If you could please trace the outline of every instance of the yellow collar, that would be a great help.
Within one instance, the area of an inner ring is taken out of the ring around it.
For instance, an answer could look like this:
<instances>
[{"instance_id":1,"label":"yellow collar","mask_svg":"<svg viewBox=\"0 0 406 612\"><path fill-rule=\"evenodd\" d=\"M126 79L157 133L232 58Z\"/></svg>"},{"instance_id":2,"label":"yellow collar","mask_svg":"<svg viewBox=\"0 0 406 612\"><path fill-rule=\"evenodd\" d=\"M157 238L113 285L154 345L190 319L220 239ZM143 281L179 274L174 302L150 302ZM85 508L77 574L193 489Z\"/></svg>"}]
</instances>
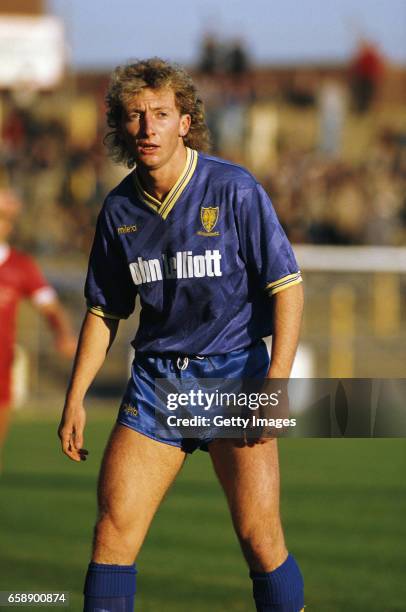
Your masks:
<instances>
[{"instance_id":1,"label":"yellow collar","mask_svg":"<svg viewBox=\"0 0 406 612\"><path fill-rule=\"evenodd\" d=\"M173 207L180 197L193 176L197 164L198 156L198 152L186 146L187 159L183 171L176 182L162 202L157 199L144 190L135 171L133 174L136 191L139 198L165 219L166 219Z\"/></svg>"}]
</instances>

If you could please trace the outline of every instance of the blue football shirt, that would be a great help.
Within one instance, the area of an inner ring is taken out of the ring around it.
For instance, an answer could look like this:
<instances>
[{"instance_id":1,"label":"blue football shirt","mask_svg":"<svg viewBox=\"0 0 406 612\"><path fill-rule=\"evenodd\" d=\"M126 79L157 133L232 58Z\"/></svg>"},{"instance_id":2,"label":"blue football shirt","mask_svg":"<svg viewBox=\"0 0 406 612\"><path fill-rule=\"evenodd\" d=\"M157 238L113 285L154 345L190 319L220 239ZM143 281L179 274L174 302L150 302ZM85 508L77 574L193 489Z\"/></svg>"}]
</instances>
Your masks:
<instances>
[{"instance_id":1,"label":"blue football shirt","mask_svg":"<svg viewBox=\"0 0 406 612\"><path fill-rule=\"evenodd\" d=\"M114 318L126 318L133 312L137 293L141 302L140 324L133 343L137 351L152 353L177 353L181 355L201 355L222 354L245 347L272 333L272 311L269 294L274 294L302 281L290 243L278 220L269 198L262 187L248 171L237 165L188 149L186 164L181 176L162 202L145 192L133 170L107 197L99 216L90 258L85 290L89 311L100 316Z\"/></svg>"}]
</instances>

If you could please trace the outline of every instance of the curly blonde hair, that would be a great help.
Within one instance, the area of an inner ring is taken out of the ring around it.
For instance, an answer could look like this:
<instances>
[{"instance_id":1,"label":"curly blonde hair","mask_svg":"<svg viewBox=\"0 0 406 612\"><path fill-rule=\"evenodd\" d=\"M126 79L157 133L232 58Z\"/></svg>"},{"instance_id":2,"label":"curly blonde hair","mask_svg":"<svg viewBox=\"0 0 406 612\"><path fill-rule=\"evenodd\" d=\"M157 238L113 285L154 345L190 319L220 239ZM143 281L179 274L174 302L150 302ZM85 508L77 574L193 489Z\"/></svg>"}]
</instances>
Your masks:
<instances>
[{"instance_id":1,"label":"curly blonde hair","mask_svg":"<svg viewBox=\"0 0 406 612\"><path fill-rule=\"evenodd\" d=\"M176 104L181 115L188 113L191 117L191 124L187 135L183 138L185 145L200 151L207 151L210 147L209 133L205 122L203 101L198 97L197 91L192 79L182 67L156 57L117 67L114 71L106 96L107 114L107 123L111 131L106 134L104 141L113 160L118 163L122 163L131 169L135 164L135 159L124 139L121 126L123 107L130 99L144 88L156 89L169 87L174 91Z\"/></svg>"}]
</instances>

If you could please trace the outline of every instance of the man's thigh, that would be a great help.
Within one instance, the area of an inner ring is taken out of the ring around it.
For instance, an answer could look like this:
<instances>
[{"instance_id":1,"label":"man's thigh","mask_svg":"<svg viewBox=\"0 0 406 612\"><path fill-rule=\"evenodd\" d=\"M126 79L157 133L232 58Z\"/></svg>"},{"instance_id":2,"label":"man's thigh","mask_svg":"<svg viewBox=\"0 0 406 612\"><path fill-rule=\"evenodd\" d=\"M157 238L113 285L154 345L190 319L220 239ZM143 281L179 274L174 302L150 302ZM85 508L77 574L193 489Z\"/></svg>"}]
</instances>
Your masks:
<instances>
[{"instance_id":1,"label":"man's thigh","mask_svg":"<svg viewBox=\"0 0 406 612\"><path fill-rule=\"evenodd\" d=\"M180 448L158 442L118 423L114 428L105 451L100 473L98 488L99 515L99 527L104 533L98 535L104 540L115 537L112 531L117 533L117 537L131 540L134 556L138 553L152 519L160 503L184 462L185 454Z\"/></svg>"},{"instance_id":2,"label":"man's thigh","mask_svg":"<svg viewBox=\"0 0 406 612\"><path fill-rule=\"evenodd\" d=\"M210 454L217 475L230 503L232 509L237 505L240 509L255 507L259 510L260 507L279 509L279 466L277 444L277 439L269 439L261 443L248 445L239 440L223 439L217 439L208 445Z\"/></svg>"},{"instance_id":3,"label":"man's thigh","mask_svg":"<svg viewBox=\"0 0 406 612\"><path fill-rule=\"evenodd\" d=\"M283 538L280 520L279 501L279 468L277 444L277 439L269 439L262 443L248 445L239 440L217 439L208 445L214 468L227 498L236 531L241 540L249 540L254 533L258 537L275 539L282 544Z\"/></svg>"}]
</instances>

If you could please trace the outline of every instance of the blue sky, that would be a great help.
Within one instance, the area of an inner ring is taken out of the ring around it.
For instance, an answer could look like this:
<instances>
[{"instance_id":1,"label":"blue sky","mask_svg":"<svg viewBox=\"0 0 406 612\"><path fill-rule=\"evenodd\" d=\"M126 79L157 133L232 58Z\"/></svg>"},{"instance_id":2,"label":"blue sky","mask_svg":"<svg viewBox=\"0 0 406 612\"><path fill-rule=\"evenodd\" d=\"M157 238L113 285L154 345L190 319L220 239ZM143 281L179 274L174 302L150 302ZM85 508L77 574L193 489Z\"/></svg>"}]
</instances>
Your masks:
<instances>
[{"instance_id":1,"label":"blue sky","mask_svg":"<svg viewBox=\"0 0 406 612\"><path fill-rule=\"evenodd\" d=\"M191 63L197 59L199 41L206 30L214 31L220 38L243 37L253 58L262 63L309 61L342 61L349 57L359 35L368 36L376 41L388 59L406 65L406 0L188 0L144 0L140 2L136 0L48 0L49 11L64 18L72 61L75 67L108 68L131 58L159 55L175 61Z\"/></svg>"}]
</instances>

